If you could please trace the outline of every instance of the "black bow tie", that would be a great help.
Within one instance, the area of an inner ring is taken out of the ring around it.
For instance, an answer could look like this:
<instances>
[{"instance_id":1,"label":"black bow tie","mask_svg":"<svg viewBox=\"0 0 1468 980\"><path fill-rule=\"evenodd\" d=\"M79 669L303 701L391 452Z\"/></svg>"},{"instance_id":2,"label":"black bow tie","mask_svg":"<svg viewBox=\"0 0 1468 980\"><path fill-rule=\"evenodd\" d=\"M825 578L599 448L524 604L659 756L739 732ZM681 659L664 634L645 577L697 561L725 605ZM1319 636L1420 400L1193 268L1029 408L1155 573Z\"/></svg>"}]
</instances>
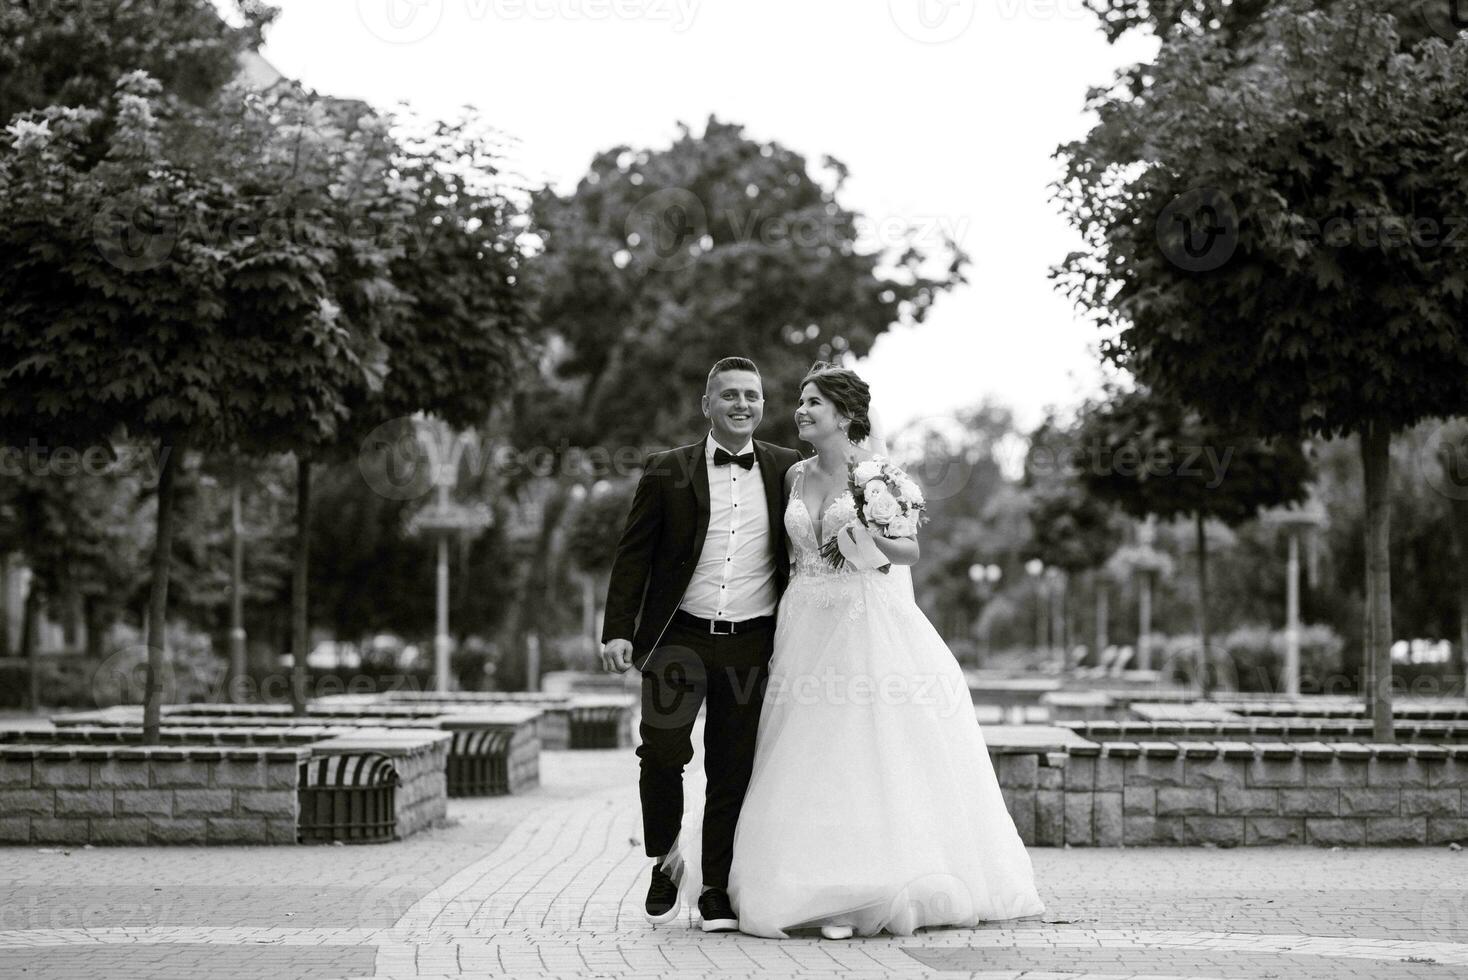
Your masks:
<instances>
[{"instance_id":1,"label":"black bow tie","mask_svg":"<svg viewBox=\"0 0 1468 980\"><path fill-rule=\"evenodd\" d=\"M755 462L755 456L753 452L735 455L729 453L721 448L716 448L713 459L715 466L723 466L732 463L740 466L747 470L751 470Z\"/></svg>"}]
</instances>

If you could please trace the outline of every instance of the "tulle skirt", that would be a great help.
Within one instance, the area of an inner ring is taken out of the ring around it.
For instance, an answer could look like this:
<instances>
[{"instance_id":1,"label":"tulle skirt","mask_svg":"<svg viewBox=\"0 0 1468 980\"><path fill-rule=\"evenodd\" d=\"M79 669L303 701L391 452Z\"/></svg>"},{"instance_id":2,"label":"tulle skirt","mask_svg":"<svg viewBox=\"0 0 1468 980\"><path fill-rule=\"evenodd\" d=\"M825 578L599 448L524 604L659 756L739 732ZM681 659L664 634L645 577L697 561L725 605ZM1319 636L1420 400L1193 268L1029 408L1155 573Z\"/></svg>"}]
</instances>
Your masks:
<instances>
[{"instance_id":1,"label":"tulle skirt","mask_svg":"<svg viewBox=\"0 0 1468 980\"><path fill-rule=\"evenodd\" d=\"M752 777L737 827L728 889L743 932L774 938L826 924L851 926L857 934L912 934L917 928L1007 919L1043 913L1029 858L1006 809L962 672L946 645L913 600L904 569L899 574L796 575L781 602L767 693L762 708ZM668 863L681 877L686 898L695 898L698 887L698 812L690 812Z\"/></svg>"}]
</instances>

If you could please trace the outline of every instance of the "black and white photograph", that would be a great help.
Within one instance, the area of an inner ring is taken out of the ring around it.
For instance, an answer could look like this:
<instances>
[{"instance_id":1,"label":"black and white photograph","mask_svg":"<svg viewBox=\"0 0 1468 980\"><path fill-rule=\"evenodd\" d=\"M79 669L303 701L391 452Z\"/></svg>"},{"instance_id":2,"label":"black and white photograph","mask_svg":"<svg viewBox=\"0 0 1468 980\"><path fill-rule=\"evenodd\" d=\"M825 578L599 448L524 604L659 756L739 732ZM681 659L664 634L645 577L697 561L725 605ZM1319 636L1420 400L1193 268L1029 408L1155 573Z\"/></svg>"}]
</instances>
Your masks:
<instances>
[{"instance_id":1,"label":"black and white photograph","mask_svg":"<svg viewBox=\"0 0 1468 980\"><path fill-rule=\"evenodd\" d=\"M1468 63L1468 0L5 0L0 6L0 977L4 980L349 980L917 978L996 980L1444 980L1468 972Z\"/></svg>"}]
</instances>

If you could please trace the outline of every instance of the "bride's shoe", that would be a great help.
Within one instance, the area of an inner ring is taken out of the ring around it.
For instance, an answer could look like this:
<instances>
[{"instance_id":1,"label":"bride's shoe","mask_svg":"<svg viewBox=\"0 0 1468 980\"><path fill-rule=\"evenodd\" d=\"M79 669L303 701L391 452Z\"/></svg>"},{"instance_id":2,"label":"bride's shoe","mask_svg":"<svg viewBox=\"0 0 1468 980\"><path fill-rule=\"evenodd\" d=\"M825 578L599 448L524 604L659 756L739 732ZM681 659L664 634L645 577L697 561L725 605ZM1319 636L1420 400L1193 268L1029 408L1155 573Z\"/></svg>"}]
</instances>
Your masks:
<instances>
[{"instance_id":1,"label":"bride's shoe","mask_svg":"<svg viewBox=\"0 0 1468 980\"><path fill-rule=\"evenodd\" d=\"M821 927L820 931L823 938L833 940L841 940L849 938L854 934L853 928L849 926L831 925L826 925Z\"/></svg>"}]
</instances>

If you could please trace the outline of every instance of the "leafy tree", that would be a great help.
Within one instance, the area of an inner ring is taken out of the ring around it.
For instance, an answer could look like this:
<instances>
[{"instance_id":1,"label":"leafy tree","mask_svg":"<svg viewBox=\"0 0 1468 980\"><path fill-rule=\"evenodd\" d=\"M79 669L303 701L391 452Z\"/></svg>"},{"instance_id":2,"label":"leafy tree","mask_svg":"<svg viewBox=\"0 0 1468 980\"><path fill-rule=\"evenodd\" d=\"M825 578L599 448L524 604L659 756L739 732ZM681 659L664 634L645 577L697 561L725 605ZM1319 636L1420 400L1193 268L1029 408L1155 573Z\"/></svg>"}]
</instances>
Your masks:
<instances>
[{"instance_id":1,"label":"leafy tree","mask_svg":"<svg viewBox=\"0 0 1468 980\"><path fill-rule=\"evenodd\" d=\"M564 196L547 189L536 195L530 214L544 249L530 266L540 320L553 339L551 381L529 395L539 416L551 415L566 426L558 434L574 446L666 445L689 438L689 413L698 403L710 364L729 353L750 356L761 367L767 401L763 438L794 444L794 388L812 361L864 356L879 335L897 322L921 322L940 293L962 281L963 255L953 243L937 243L944 255L924 255L906 234L883 250L864 246L861 217L839 200L848 172L839 161L826 157L820 174L813 174L805 157L779 144L752 141L739 126L710 117L701 135L684 126L670 147L659 151L617 146L598 154L574 191ZM635 398L652 380L658 397Z\"/></svg>"},{"instance_id":2,"label":"leafy tree","mask_svg":"<svg viewBox=\"0 0 1468 980\"><path fill-rule=\"evenodd\" d=\"M1109 613L1108 594L1104 577L1095 574L1122 542L1125 529L1113 504L1092 492L1077 478L1072 465L1077 453L1075 433L1064 427L1053 417L1047 418L1031 436L1025 462L1024 484L1028 492L1030 526L1032 530L1031 555L1065 572L1065 593L1068 598L1070 582L1081 575L1089 576L1095 607L1095 644L1098 652L1106 646Z\"/></svg>"},{"instance_id":3,"label":"leafy tree","mask_svg":"<svg viewBox=\"0 0 1468 980\"><path fill-rule=\"evenodd\" d=\"M1214 34L1238 49L1258 39L1262 31L1262 20L1270 10L1283 5L1281 0L1086 0L1086 6L1096 14L1109 41L1114 41L1131 30L1149 30L1160 38L1172 34L1183 37ZM1401 25L1400 34L1404 45L1409 47L1430 36L1450 38L1457 32L1451 16L1452 7L1446 3L1420 3L1415 0L1376 0L1375 8L1395 15ZM1314 0L1312 7L1331 12L1338 0Z\"/></svg>"},{"instance_id":4,"label":"leafy tree","mask_svg":"<svg viewBox=\"0 0 1468 980\"><path fill-rule=\"evenodd\" d=\"M259 47L262 32L279 11L258 0L242 0L234 5L244 25L237 29L227 24L209 0L90 0L84 3L52 2L6 4L0 11L0 122L8 122L17 113L50 105L108 107L114 95L117 78L140 69L158 81L168 95L203 107L236 75L240 55ZM109 119L105 114L96 121L104 126Z\"/></svg>"},{"instance_id":5,"label":"leafy tree","mask_svg":"<svg viewBox=\"0 0 1468 980\"><path fill-rule=\"evenodd\" d=\"M1024 494L1004 475L1004 456L1021 442L1010 410L986 401L952 416L923 419L892 435L891 450L924 489L933 526L942 530L925 541L923 561L912 569L917 597L932 620L950 634L966 633L977 624L991 623L1001 608L1010 608L970 580L969 569L975 565L998 565L1003 578L983 588L1000 589L1021 579L1024 549L1030 533Z\"/></svg>"},{"instance_id":6,"label":"leafy tree","mask_svg":"<svg viewBox=\"0 0 1468 980\"><path fill-rule=\"evenodd\" d=\"M1095 94L1101 122L1084 140L1064 147L1060 202L1088 245L1067 259L1059 273L1072 295L1111 333L1103 351L1146 385L1230 429L1289 437L1360 433L1367 504L1368 689L1379 739L1390 739L1389 447L1392 433L1424 418L1460 413L1464 407L1463 371L1468 362L1468 258L1451 246L1455 216L1468 213L1468 99L1468 44L1430 39L1403 56L1397 22L1362 0L1338 0L1327 14L1296 3L1279 3L1260 18L1259 40L1236 52L1216 36L1169 37L1144 89L1134 94Z\"/></svg>"},{"instance_id":7,"label":"leafy tree","mask_svg":"<svg viewBox=\"0 0 1468 980\"><path fill-rule=\"evenodd\" d=\"M1438 430L1433 451L1440 469L1440 480L1432 481L1446 499L1450 514L1451 537L1455 554L1456 590L1459 641L1457 646L1456 669L1461 684L1468 688L1468 419L1455 418Z\"/></svg>"},{"instance_id":8,"label":"leafy tree","mask_svg":"<svg viewBox=\"0 0 1468 980\"><path fill-rule=\"evenodd\" d=\"M1144 389L1110 392L1107 401L1087 407L1078 432L1076 465L1079 481L1088 492L1138 518L1154 516L1168 521L1180 516L1192 516L1196 535L1198 587L1197 619L1205 695L1211 691L1207 542L1206 522L1212 518L1232 526L1254 518L1262 509L1302 501L1311 470L1298 445L1286 438L1267 442L1224 427L1205 423L1198 414Z\"/></svg>"},{"instance_id":9,"label":"leafy tree","mask_svg":"<svg viewBox=\"0 0 1468 980\"><path fill-rule=\"evenodd\" d=\"M371 176L408 194L404 234L400 246L394 234L381 235L388 259L380 268L382 278L361 293L364 309L373 307L385 292L401 297L402 307L384 321L383 340L388 366L381 386L357 386L348 397L348 422L318 448L337 461L392 450L377 439L411 416L427 413L454 430L489 427L492 411L508 402L518 372L532 353L531 323L520 279L521 256L515 233L523 215L502 193L496 136L473 112L454 122L437 121L398 135L392 147L391 168ZM307 623L303 600L308 576L303 566L311 535L308 521L299 528L302 547L296 570L300 587L293 649L305 651ZM309 492L301 492L299 514L309 515ZM310 456L302 460L302 486L308 485ZM456 486L459 473L441 475Z\"/></svg>"},{"instance_id":10,"label":"leafy tree","mask_svg":"<svg viewBox=\"0 0 1468 980\"><path fill-rule=\"evenodd\" d=\"M569 520L567 534L567 549L576 566L589 574L600 575L610 570L617 543L621 535L632 500L633 483L629 480L596 485L579 500Z\"/></svg>"},{"instance_id":11,"label":"leafy tree","mask_svg":"<svg viewBox=\"0 0 1468 980\"><path fill-rule=\"evenodd\" d=\"M267 111L259 102L240 102L238 115L164 107L158 82L138 71L120 79L102 162L92 166L85 151L88 131L104 114L98 109L50 107L17 117L0 152L0 208L8 217L0 236L0 430L18 443L34 437L49 445L109 445L122 438L152 440L164 462L158 477L157 523L148 610L149 666L144 726L156 738L170 562L175 530L175 492L182 458L190 446L241 444L251 433L279 431L303 409L325 427L342 411L340 378L361 366L360 339L341 323L326 277L337 256L317 243L256 234L219 234L219 229L254 227L261 214L283 210L271 166L291 156L271 137L251 144L247 133L270 133ZM201 161L201 146L215 154Z\"/></svg>"}]
</instances>

